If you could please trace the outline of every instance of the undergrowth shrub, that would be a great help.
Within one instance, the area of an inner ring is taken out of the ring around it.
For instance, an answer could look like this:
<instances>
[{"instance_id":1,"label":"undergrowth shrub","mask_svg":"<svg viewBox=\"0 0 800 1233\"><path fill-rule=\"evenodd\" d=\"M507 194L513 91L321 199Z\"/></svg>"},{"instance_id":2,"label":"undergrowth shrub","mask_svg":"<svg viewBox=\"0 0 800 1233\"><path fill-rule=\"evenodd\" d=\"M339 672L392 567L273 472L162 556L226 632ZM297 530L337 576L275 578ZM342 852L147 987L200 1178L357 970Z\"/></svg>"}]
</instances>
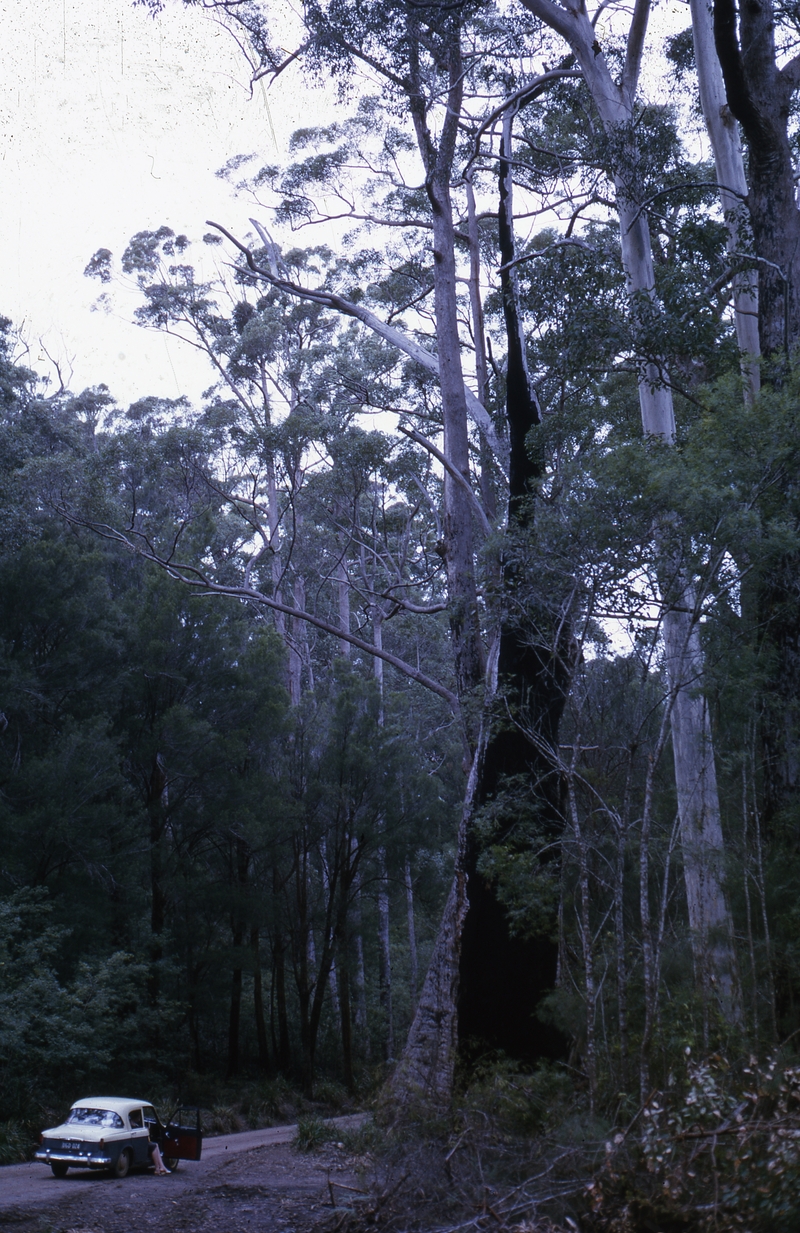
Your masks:
<instances>
[{"instance_id":1,"label":"undergrowth shrub","mask_svg":"<svg viewBox=\"0 0 800 1233\"><path fill-rule=\"evenodd\" d=\"M347 1149L361 1155L360 1198L339 1200L329 1233L366 1233L377 1224L388 1233L405 1233L409 1230L452 1229L545 1230L550 1219L569 1221L578 1210L586 1183L602 1159L609 1126L589 1117L566 1071L547 1064L534 1071L495 1056L473 1073L452 1110L438 1111L422 1098L417 1106L407 1100L400 1112L379 1104L375 1122L352 1135L339 1134Z\"/></svg>"},{"instance_id":2,"label":"undergrowth shrub","mask_svg":"<svg viewBox=\"0 0 800 1233\"><path fill-rule=\"evenodd\" d=\"M231 1106L217 1105L203 1113L202 1120L204 1131L209 1136L224 1135L242 1132L248 1128L247 1122L238 1108Z\"/></svg>"},{"instance_id":3,"label":"undergrowth shrub","mask_svg":"<svg viewBox=\"0 0 800 1233\"><path fill-rule=\"evenodd\" d=\"M349 1155L362 1157L371 1155L384 1150L387 1138L385 1129L370 1118L361 1125L353 1128L338 1128L338 1138Z\"/></svg>"},{"instance_id":4,"label":"undergrowth shrub","mask_svg":"<svg viewBox=\"0 0 800 1233\"><path fill-rule=\"evenodd\" d=\"M515 1135L532 1135L559 1124L576 1111L576 1101L573 1082L565 1072L545 1063L534 1071L527 1072L514 1063L501 1059L479 1068L461 1100L459 1110L460 1117L468 1121L475 1117L488 1118L500 1133Z\"/></svg>"},{"instance_id":5,"label":"undergrowth shrub","mask_svg":"<svg viewBox=\"0 0 800 1233\"><path fill-rule=\"evenodd\" d=\"M10 1164L27 1159L30 1155L32 1145L35 1139L35 1134L27 1122L13 1121L0 1122L0 1166Z\"/></svg>"},{"instance_id":6,"label":"undergrowth shrub","mask_svg":"<svg viewBox=\"0 0 800 1233\"><path fill-rule=\"evenodd\" d=\"M654 1219L654 1227L684 1227L697 1230L740 1229L753 1233L793 1233L800 1225L800 1066L787 1064L775 1055L762 1065L754 1058L737 1072L719 1054L707 1061L694 1061L687 1049L687 1075L681 1087L653 1094L644 1108L636 1141L620 1132L607 1146L605 1166L589 1185L592 1227L614 1233L632 1233Z\"/></svg>"}]
</instances>

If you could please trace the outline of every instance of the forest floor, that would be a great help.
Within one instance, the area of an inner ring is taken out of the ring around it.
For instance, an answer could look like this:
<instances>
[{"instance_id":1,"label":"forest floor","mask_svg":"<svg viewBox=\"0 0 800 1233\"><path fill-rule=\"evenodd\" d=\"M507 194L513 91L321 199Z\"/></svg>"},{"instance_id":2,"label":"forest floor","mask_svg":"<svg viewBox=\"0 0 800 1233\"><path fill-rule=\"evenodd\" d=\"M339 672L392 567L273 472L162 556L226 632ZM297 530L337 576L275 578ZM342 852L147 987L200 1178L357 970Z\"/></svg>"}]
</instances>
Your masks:
<instances>
[{"instance_id":1,"label":"forest floor","mask_svg":"<svg viewBox=\"0 0 800 1233\"><path fill-rule=\"evenodd\" d=\"M311 1233L319 1226L332 1224L333 1200L355 1193L346 1187L358 1187L362 1162L331 1142L312 1154L303 1154L290 1144L295 1127L284 1127L205 1141L202 1161L183 1163L177 1172L163 1179L148 1171L135 1172L120 1181L101 1174L74 1173L59 1181L41 1163L0 1168L0 1227L11 1233L182 1233ZM354 1123L355 1118L342 1118L341 1123Z\"/></svg>"}]
</instances>

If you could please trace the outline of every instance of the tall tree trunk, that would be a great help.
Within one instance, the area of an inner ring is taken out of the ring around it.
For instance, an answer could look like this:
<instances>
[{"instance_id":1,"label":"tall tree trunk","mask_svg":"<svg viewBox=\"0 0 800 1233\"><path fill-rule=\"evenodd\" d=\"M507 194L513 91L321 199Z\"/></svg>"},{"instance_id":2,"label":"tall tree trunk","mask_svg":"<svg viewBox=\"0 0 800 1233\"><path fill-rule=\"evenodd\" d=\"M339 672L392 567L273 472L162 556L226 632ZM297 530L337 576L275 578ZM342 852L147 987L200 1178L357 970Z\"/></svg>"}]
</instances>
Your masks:
<instances>
[{"instance_id":1,"label":"tall tree trunk","mask_svg":"<svg viewBox=\"0 0 800 1233\"><path fill-rule=\"evenodd\" d=\"M153 1008L157 1005L160 995L160 963L163 957L163 933L166 921L166 895L164 885L166 810L168 802L167 778L163 757L157 753L154 758L146 790L147 796L146 800L149 822L151 911L151 940L150 951L151 963L148 983L150 1003Z\"/></svg>"},{"instance_id":2,"label":"tall tree trunk","mask_svg":"<svg viewBox=\"0 0 800 1233\"><path fill-rule=\"evenodd\" d=\"M429 179L428 189L433 211L434 269L434 292L444 429L444 452L451 466L470 482L467 414L458 328L456 287L455 243L448 169ZM448 470L444 472L444 550L448 584L448 610L454 655L458 697L467 704L482 683L484 662L480 633L474 559L472 502L461 484L457 483ZM465 705L464 720L468 742L473 749L478 737L470 706Z\"/></svg>"},{"instance_id":3,"label":"tall tree trunk","mask_svg":"<svg viewBox=\"0 0 800 1233\"><path fill-rule=\"evenodd\" d=\"M418 974L418 962L415 923L413 885L410 862L407 856L404 863L404 882L406 894L407 915L409 946L409 989L412 1014L417 1002Z\"/></svg>"},{"instance_id":4,"label":"tall tree trunk","mask_svg":"<svg viewBox=\"0 0 800 1233\"><path fill-rule=\"evenodd\" d=\"M738 1021L741 1015L732 921L726 900L724 881L724 850L708 711L701 695L704 661L694 611L694 595L689 581L673 568L666 584L671 593L664 619L664 633L675 704L673 714L673 754L680 813L687 897L697 972L710 972L724 1015ZM524 5L565 38L574 52L611 145L623 264L635 332L660 310L656 294L652 250L640 176L634 108L651 0L636 0L619 84L613 78L585 8L565 8L548 0L523 0ZM671 445L676 437L672 393L666 383L666 364L660 359L641 360L638 385L643 434ZM712 949L705 954L706 940ZM697 886L704 887L698 899Z\"/></svg>"},{"instance_id":5,"label":"tall tree trunk","mask_svg":"<svg viewBox=\"0 0 800 1233\"><path fill-rule=\"evenodd\" d=\"M469 287L473 340L475 351L475 376L479 401L486 406L489 394L489 383L481 279L480 236L471 170L465 178L467 205L470 264ZM479 487L481 503L490 523L497 517L497 498L494 481L494 469L496 465L492 460L489 446L482 434L480 442L480 464Z\"/></svg>"},{"instance_id":6,"label":"tall tree trunk","mask_svg":"<svg viewBox=\"0 0 800 1233\"><path fill-rule=\"evenodd\" d=\"M278 1026L277 1043L277 1056L278 1068L285 1077L289 1075L291 1068L291 1057L286 994L285 951L283 936L277 935L273 944L273 975Z\"/></svg>"},{"instance_id":7,"label":"tall tree trunk","mask_svg":"<svg viewBox=\"0 0 800 1233\"><path fill-rule=\"evenodd\" d=\"M444 47L449 81L446 118L436 142L428 126L426 90L418 69L419 24L413 9L408 16L410 56L410 70L406 87L411 114L426 175L426 187L431 209L433 252L434 302L445 455L450 466L470 482L468 420L459 328L454 222L450 187L463 97L464 75L458 19L452 19ZM445 469L444 488L443 548L448 582L448 608L458 696L467 704L483 681L484 658L481 640L475 573L473 533L473 505L467 490ZM469 748L475 749L479 726L474 707L465 705L462 718Z\"/></svg>"},{"instance_id":8,"label":"tall tree trunk","mask_svg":"<svg viewBox=\"0 0 800 1233\"><path fill-rule=\"evenodd\" d=\"M380 1003L383 1014L385 1035L384 1042L384 1053L386 1062L394 1060L394 1035L392 993L392 975L390 929L390 907L385 847L380 846L377 851L378 877L378 890L377 897L379 928L379 981Z\"/></svg>"},{"instance_id":9,"label":"tall tree trunk","mask_svg":"<svg viewBox=\"0 0 800 1233\"><path fill-rule=\"evenodd\" d=\"M445 541L452 631L459 697L463 704L466 741L473 756L461 820L453 882L405 1051L389 1090L401 1106L412 1089L434 1104L449 1100L457 1040L477 1035L518 1055L531 1053L532 1014L542 993L553 986L555 955L510 938L506 915L491 887L477 873L478 848L471 825L474 808L495 794L504 776L525 773L535 782L559 783L549 762L543 775L536 747L511 725L491 725L499 657L505 703L540 736L543 728L553 740L564 701L569 659L546 638L534 649L521 631L505 627L486 662L480 642L472 554L472 508L465 490L445 472ZM456 34L450 47L449 119L436 153L423 122L423 99L409 98L428 177L427 185L433 216L435 306L447 459L468 480L468 436L455 289L456 268L449 179L462 95L462 60ZM527 372L524 341L517 311L509 343L509 424L513 420L511 475L513 509L522 510L532 472L525 444L526 433L538 420L538 403ZM476 340L481 314L475 300L480 284L473 267L470 283ZM513 319L515 307L513 272L506 272L504 303ZM471 255L473 266L478 254L473 217ZM483 715L475 697L478 684L483 684ZM551 1038L539 1053L561 1048ZM479 382L483 349L477 347Z\"/></svg>"},{"instance_id":10,"label":"tall tree trunk","mask_svg":"<svg viewBox=\"0 0 800 1233\"><path fill-rule=\"evenodd\" d=\"M695 613L672 609L665 620L665 661L675 695L672 716L672 739L688 911L697 982L706 1003L716 999L723 1014L741 1020L741 1001L732 922L725 895L724 841L722 833L714 756L707 700L696 690L704 669ZM689 588L682 588L682 597L685 601Z\"/></svg>"},{"instance_id":11,"label":"tall tree trunk","mask_svg":"<svg viewBox=\"0 0 800 1233\"><path fill-rule=\"evenodd\" d=\"M737 35L737 12L733 0L714 0L714 36L730 111L741 124L749 152L747 201L756 255L759 259L759 327L762 353L768 357L788 353L800 336L800 213L797 206L794 163L788 130L791 99L800 81L800 58L795 56L781 71L777 68L774 32L775 16L771 0L739 6Z\"/></svg>"},{"instance_id":12,"label":"tall tree trunk","mask_svg":"<svg viewBox=\"0 0 800 1233\"><path fill-rule=\"evenodd\" d=\"M234 869L237 898L233 908L232 942L235 955L241 955L244 941L244 925L242 919L244 908L242 900L247 886L250 854L246 842L239 834L234 837ZM234 966L232 974L229 1015L227 1079L239 1075L240 1065L240 1035L243 975L243 964L239 960Z\"/></svg>"},{"instance_id":13,"label":"tall tree trunk","mask_svg":"<svg viewBox=\"0 0 800 1233\"><path fill-rule=\"evenodd\" d=\"M339 963L340 1019L342 1043L343 1077L345 1085L349 1093L353 1093L355 1089L353 1066L352 1033L349 969L347 952L346 939L342 939L339 950Z\"/></svg>"},{"instance_id":14,"label":"tall tree trunk","mask_svg":"<svg viewBox=\"0 0 800 1233\"><path fill-rule=\"evenodd\" d=\"M555 839L562 826L561 778L557 766L558 727L567 696L574 655L569 613L557 604L546 609L544 599L534 607L526 601L527 617L524 625L511 617L515 588L530 584L505 563L501 580L506 609L501 613L497 665L497 698L487 685L484 750L476 792L478 806L492 800L509 780L524 780L541 805L543 823ZM511 936L507 916L493 889L477 869L481 850L474 831L466 837L465 867L469 905L462 944L459 1031L462 1042L497 1049L526 1060L561 1054L565 1043L559 1033L536 1018L537 1004L555 984L558 953L550 935L529 939ZM509 534L535 533L531 504L534 483L542 475L542 458L528 448L530 431L542 421L539 402L529 374L515 265L511 136L515 109L510 108L504 119L499 170L499 226L502 302L508 342L506 412L509 436ZM515 824L513 813L498 839L505 839Z\"/></svg>"},{"instance_id":15,"label":"tall tree trunk","mask_svg":"<svg viewBox=\"0 0 800 1233\"><path fill-rule=\"evenodd\" d=\"M263 979L260 955L260 942L259 929L257 925L252 925L250 935L250 944L253 957L254 983L254 1013L258 1048L259 1066L262 1073L267 1074L270 1070L270 1062L266 1024L264 1009L263 986Z\"/></svg>"},{"instance_id":16,"label":"tall tree trunk","mask_svg":"<svg viewBox=\"0 0 800 1233\"><path fill-rule=\"evenodd\" d=\"M740 264L744 241L742 223L746 210L747 185L738 130L727 103L722 73L714 42L713 7L711 0L690 0L695 58L702 111L712 147L720 196L728 233L728 252L733 265ZM758 317L758 277L756 272L746 269L736 274L733 282L735 323L738 345L743 357L742 369L749 401L753 400L759 391L760 375L756 359L760 352Z\"/></svg>"}]
</instances>

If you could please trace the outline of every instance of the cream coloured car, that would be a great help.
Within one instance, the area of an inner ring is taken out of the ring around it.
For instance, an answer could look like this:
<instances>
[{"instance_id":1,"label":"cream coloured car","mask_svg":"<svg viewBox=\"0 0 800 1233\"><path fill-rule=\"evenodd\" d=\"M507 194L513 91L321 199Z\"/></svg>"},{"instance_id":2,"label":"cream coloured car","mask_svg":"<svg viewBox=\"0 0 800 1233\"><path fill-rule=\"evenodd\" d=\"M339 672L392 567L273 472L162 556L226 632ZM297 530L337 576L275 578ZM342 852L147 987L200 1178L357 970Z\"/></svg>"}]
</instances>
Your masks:
<instances>
[{"instance_id":1,"label":"cream coloured car","mask_svg":"<svg viewBox=\"0 0 800 1233\"><path fill-rule=\"evenodd\" d=\"M193 1110L193 1125L183 1124L188 1118L171 1118L166 1126L162 1125L154 1107L141 1100L130 1098L90 1097L75 1102L62 1125L42 1131L35 1159L48 1164L57 1177L65 1177L69 1168L110 1169L118 1179L124 1177L132 1167L150 1165L149 1142L158 1142L166 1167L172 1171L181 1159L200 1160L202 1141L198 1109Z\"/></svg>"}]
</instances>

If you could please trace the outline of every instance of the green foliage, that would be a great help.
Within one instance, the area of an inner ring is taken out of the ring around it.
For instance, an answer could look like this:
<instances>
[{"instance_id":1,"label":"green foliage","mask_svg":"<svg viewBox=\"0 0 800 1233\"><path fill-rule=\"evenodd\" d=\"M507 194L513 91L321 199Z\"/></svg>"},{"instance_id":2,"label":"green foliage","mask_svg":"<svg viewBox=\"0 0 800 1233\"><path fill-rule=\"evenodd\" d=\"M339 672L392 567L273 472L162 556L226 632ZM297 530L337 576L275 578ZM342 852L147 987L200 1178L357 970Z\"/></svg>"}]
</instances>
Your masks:
<instances>
[{"instance_id":1,"label":"green foliage","mask_svg":"<svg viewBox=\"0 0 800 1233\"><path fill-rule=\"evenodd\" d=\"M16 1163L28 1158L32 1144L35 1140L35 1133L32 1127L27 1123L18 1121L2 1121L0 1125L0 1166Z\"/></svg>"},{"instance_id":2,"label":"green foliage","mask_svg":"<svg viewBox=\"0 0 800 1233\"><path fill-rule=\"evenodd\" d=\"M531 1073L510 1059L485 1060L478 1065L460 1102L460 1110L468 1121L481 1116L490 1119L499 1134L515 1136L533 1136L560 1128L576 1111L574 1084L567 1072L544 1062Z\"/></svg>"},{"instance_id":3,"label":"green foliage","mask_svg":"<svg viewBox=\"0 0 800 1233\"><path fill-rule=\"evenodd\" d=\"M554 912L558 900L560 875L556 863L547 857L552 854L552 837L540 819L540 807L530 792L529 783L522 781L516 783L507 778L502 788L476 815L474 824L482 849L477 869L495 888L499 900L504 906L512 933L531 938L545 936L553 930Z\"/></svg>"},{"instance_id":4,"label":"green foliage","mask_svg":"<svg viewBox=\"0 0 800 1233\"><path fill-rule=\"evenodd\" d=\"M146 1004L147 967L119 951L90 962L81 962L72 981L61 982L54 967L68 945L69 933L51 923L54 908L43 890L25 889L0 902L0 1094L5 1110L23 1113L39 1101L57 1101L74 1090L76 1085L88 1087L111 1079L124 1086L154 1070L142 1028L142 1012ZM175 1026L176 1008L163 1004L156 1013L157 1026L166 1033Z\"/></svg>"},{"instance_id":5,"label":"green foliage","mask_svg":"<svg viewBox=\"0 0 800 1233\"><path fill-rule=\"evenodd\" d=\"M775 1055L762 1065L753 1057L748 1065L734 1071L721 1056L700 1063L689 1058L684 1079L674 1087L651 1096L642 1112L643 1125L635 1148L620 1134L607 1145L607 1164L589 1188L596 1227L615 1231L631 1228L630 1219L657 1218L663 1223L685 1219L697 1230L720 1228L786 1231L796 1228L800 1207L800 1069ZM620 1198L624 1195L625 1208L619 1215Z\"/></svg>"}]
</instances>

